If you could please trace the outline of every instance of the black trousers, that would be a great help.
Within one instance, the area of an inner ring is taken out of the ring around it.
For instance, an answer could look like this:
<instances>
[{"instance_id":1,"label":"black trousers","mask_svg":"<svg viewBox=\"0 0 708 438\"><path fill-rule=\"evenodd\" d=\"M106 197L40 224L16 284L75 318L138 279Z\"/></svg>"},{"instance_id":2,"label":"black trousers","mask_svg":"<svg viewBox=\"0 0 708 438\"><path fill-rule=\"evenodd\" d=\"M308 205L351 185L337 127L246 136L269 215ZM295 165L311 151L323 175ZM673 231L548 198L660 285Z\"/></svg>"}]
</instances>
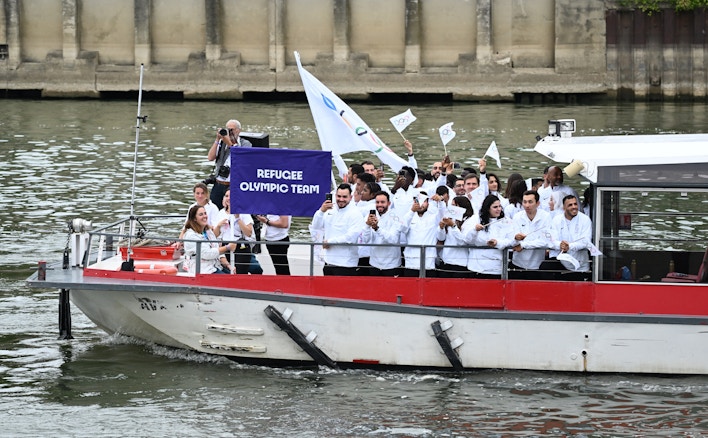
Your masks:
<instances>
[{"instance_id":1,"label":"black trousers","mask_svg":"<svg viewBox=\"0 0 708 438\"><path fill-rule=\"evenodd\" d=\"M386 269L382 270L374 267L370 267L370 274L368 275L374 276L393 277L400 276L401 272L400 268Z\"/></svg>"},{"instance_id":2,"label":"black trousers","mask_svg":"<svg viewBox=\"0 0 708 438\"><path fill-rule=\"evenodd\" d=\"M419 277L420 275L420 270L416 269L404 268L403 271L402 276L405 277ZM425 277L428 278L433 278L438 277L438 273L436 270L432 269L426 269L425 273Z\"/></svg>"},{"instance_id":3,"label":"black trousers","mask_svg":"<svg viewBox=\"0 0 708 438\"><path fill-rule=\"evenodd\" d=\"M465 267L457 265L448 264L443 262L440 266L437 271L438 277L445 278L470 278L471 272Z\"/></svg>"},{"instance_id":4,"label":"black trousers","mask_svg":"<svg viewBox=\"0 0 708 438\"><path fill-rule=\"evenodd\" d=\"M266 243L266 247L269 253L275 269L276 275L290 275L289 264L288 260L287 255L289 244L279 245ZM288 236L283 239L276 242L289 242L290 240Z\"/></svg>"},{"instance_id":5,"label":"black trousers","mask_svg":"<svg viewBox=\"0 0 708 438\"><path fill-rule=\"evenodd\" d=\"M357 275L356 271L356 267L343 267L327 264L323 268L323 274L327 276L355 276Z\"/></svg>"}]
</instances>

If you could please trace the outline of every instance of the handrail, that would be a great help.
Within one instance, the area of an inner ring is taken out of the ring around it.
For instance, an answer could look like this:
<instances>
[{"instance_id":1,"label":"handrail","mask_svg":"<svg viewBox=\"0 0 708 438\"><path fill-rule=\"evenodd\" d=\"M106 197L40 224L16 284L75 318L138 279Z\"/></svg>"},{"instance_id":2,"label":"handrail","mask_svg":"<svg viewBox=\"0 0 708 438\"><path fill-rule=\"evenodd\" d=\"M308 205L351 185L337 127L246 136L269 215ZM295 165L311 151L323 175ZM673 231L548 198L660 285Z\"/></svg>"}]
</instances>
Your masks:
<instances>
[{"instance_id":1,"label":"handrail","mask_svg":"<svg viewBox=\"0 0 708 438\"><path fill-rule=\"evenodd\" d=\"M439 250L444 248L481 249L501 252L501 279L507 279L509 275L509 254L511 247L503 248L491 248L486 246L466 245L414 245L398 243L394 244L366 243L330 243L329 246L360 247L384 247L417 248L420 252L419 276L422 278L426 277L425 263L428 258L426 252L427 248L435 248ZM88 265L89 255L93 250L94 240L93 236L111 236L114 240L114 247L122 247L123 239L137 239L137 235L124 232L111 232L111 228L119 227L123 224L130 223L130 218L125 218L88 232L89 238L84 259L84 266ZM315 273L315 265L316 261L315 248L323 243L301 240L292 240L288 242L257 240L236 239L234 240L219 240L223 243L235 243L262 244L278 246L283 245L290 245L309 246L309 273L312 277ZM183 239L177 238L172 235L164 236L159 234L153 235L147 234L139 237L153 240L171 242L196 242L197 251L200 255L204 240ZM176 219L183 220L184 216L180 215L150 215L148 216L136 216L140 220L147 221L153 219ZM196 273L201 273L201 257L194 255L197 259L194 264ZM234 256L231 260L233 268ZM113 251L113 246L107 251ZM160 224L166 226L170 224Z\"/></svg>"}]
</instances>

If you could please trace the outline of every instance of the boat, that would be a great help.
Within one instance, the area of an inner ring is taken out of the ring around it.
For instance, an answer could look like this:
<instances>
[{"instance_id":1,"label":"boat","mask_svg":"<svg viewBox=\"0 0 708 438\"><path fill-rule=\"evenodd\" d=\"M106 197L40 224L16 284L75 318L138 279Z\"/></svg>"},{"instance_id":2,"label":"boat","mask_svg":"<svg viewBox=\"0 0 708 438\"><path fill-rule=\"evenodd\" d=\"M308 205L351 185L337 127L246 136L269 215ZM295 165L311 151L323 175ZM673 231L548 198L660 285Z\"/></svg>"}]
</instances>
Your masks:
<instances>
[{"instance_id":1,"label":"boat","mask_svg":"<svg viewBox=\"0 0 708 438\"><path fill-rule=\"evenodd\" d=\"M593 243L598 252L591 259L590 279L583 281L567 280L563 270L546 280L509 279L506 262L500 279L428 278L422 268L420 278L322 276L313 242L290 242L291 276L273 276L266 250L258 254L265 275L191 275L183 270L184 257L165 246L124 247L132 239L172 240L184 217L131 216L95 229L85 220L73 220L69 232L71 246L62 260L48 265L42 261L27 283L30 288L60 289L60 336L71 338L70 301L106 333L125 335L156 344L227 357L239 362L281 366L305 366L335 368L399 368L459 371L478 369L515 369L607 373L708 374L708 226L708 134L574 136L575 120L550 120L548 134L537 141L536 152L565 166L566 175L579 175L587 180L592 202ZM122 270L129 252L142 269Z\"/></svg>"}]
</instances>

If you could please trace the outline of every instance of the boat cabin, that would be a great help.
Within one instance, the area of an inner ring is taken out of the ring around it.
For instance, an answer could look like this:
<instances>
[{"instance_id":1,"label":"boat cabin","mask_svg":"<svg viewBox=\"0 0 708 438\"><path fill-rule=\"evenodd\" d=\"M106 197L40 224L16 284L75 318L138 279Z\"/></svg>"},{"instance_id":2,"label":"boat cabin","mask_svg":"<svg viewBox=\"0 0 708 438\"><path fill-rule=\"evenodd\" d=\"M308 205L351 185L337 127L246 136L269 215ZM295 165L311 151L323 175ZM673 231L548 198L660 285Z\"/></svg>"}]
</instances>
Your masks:
<instances>
[{"instance_id":1,"label":"boat cabin","mask_svg":"<svg viewBox=\"0 0 708 438\"><path fill-rule=\"evenodd\" d=\"M594 243L603 255L594 258L593 280L597 281L622 280L649 281L691 281L708 282L706 266L708 251L708 134L624 135L577 137L571 135L575 128L575 120L549 121L549 135L539 140L534 150L557 162L569 163L564 170L567 176L580 175L590 183L591 213L594 229Z\"/></svg>"}]
</instances>

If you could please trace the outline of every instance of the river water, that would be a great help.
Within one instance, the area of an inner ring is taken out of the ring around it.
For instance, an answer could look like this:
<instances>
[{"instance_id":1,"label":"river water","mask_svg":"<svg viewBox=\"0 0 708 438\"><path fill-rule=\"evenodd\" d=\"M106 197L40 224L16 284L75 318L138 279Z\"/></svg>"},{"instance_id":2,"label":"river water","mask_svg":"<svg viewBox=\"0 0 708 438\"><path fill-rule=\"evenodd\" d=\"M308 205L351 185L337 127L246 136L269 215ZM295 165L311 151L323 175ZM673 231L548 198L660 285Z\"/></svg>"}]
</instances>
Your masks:
<instances>
[{"instance_id":1,"label":"river water","mask_svg":"<svg viewBox=\"0 0 708 438\"><path fill-rule=\"evenodd\" d=\"M0 201L0 372L0 436L421 436L699 436L708 435L708 377L545 373L524 371L484 370L456 373L300 370L243 366L222 358L145 344L103 333L72 307L74 341L57 341L57 290L30 291L23 282L40 259L58 260L66 243L67 220L80 217L101 225L130 213L136 102L120 101L0 100ZM403 133L415 145L419 166L427 169L444 151L436 128L452 120L458 136L447 145L453 160L473 164L494 139L502 157L502 170L489 166L504 182L510 172L520 172L525 177L538 176L547 163L532 151L536 135L544 135L548 118L577 118L578 136L617 133L701 132L708 123L705 104L639 104L583 106L525 106L506 104L411 104L351 105L388 145L403 154L402 140L387 119L410 108L419 119ZM192 200L190 188L212 170L205 156L216 129L231 118L241 119L245 130L269 132L271 147L314 149L320 148L307 102L156 102L144 99L142 111L149 119L140 131L135 211L142 214L181 214ZM302 231L308 220L297 219L294 226ZM370 157L354 154L345 158L353 161ZM581 182L567 180L581 192Z\"/></svg>"}]
</instances>

